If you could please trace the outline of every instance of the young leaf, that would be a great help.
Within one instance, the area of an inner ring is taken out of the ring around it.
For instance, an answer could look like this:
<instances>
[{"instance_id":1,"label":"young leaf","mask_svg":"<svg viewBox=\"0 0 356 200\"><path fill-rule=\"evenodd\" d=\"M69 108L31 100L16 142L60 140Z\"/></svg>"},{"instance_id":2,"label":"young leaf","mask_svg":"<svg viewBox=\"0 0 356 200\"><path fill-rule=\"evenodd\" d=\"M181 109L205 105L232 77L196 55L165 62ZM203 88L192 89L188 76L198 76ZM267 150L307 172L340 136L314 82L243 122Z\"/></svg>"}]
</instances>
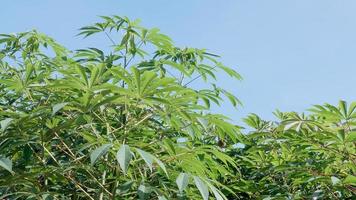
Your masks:
<instances>
[{"instance_id":1,"label":"young leaf","mask_svg":"<svg viewBox=\"0 0 356 200\"><path fill-rule=\"evenodd\" d=\"M112 145L113 144L104 144L93 151L90 156L91 164L92 165L94 165L98 159L102 156L106 154Z\"/></svg>"},{"instance_id":2,"label":"young leaf","mask_svg":"<svg viewBox=\"0 0 356 200\"><path fill-rule=\"evenodd\" d=\"M116 158L119 163L121 169L123 170L124 174L128 173L127 172L128 167L129 163L132 158L132 154L128 145L122 145L116 155Z\"/></svg>"}]
</instances>

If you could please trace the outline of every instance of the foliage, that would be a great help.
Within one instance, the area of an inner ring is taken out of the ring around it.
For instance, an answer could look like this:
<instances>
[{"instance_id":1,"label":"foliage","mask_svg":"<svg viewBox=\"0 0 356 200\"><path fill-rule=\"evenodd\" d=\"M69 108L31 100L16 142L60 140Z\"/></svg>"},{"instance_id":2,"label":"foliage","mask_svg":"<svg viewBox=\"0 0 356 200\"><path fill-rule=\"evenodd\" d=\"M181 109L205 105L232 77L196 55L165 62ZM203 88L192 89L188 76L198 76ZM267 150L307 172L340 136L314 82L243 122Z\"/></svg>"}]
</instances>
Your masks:
<instances>
[{"instance_id":1,"label":"foliage","mask_svg":"<svg viewBox=\"0 0 356 200\"><path fill-rule=\"evenodd\" d=\"M209 112L211 104L220 105L225 98L238 107L241 103L233 94L217 85L216 73L221 70L235 79L242 79L237 72L219 62L217 56L203 49L175 47L170 38L155 29L147 29L140 26L138 21L131 21L127 18L116 16L109 17L103 16L102 21L80 29L79 35L86 37L98 34L106 37L111 44L111 50L107 52L96 48L90 48L70 51L47 36L36 31L0 35L0 199L216 199L344 199L354 197L356 188L355 173L356 101L349 106L342 100L338 106L326 105L312 107L309 115L277 112L278 122L263 120L253 113L243 120L252 130L247 134L241 134L241 127L231 123L227 117ZM204 83L201 88L192 88L190 84L201 79Z\"/></svg>"},{"instance_id":2,"label":"foliage","mask_svg":"<svg viewBox=\"0 0 356 200\"><path fill-rule=\"evenodd\" d=\"M236 142L240 133L238 127L227 122L226 117L209 113L210 103L219 104L226 96L235 107L240 103L235 96L208 80L215 78L215 71L219 69L239 80L240 74L216 61L217 56L209 53L203 49L175 47L169 37L160 33L158 29L147 29L139 26L138 22L117 16L102 18L102 22L81 28L79 34L85 37L102 32L112 44L111 52L107 53L97 48L82 49L71 52L47 36L36 31L32 31L10 35L1 34L0 109L1 130L0 137L0 178L0 198L41 199L144 199L199 198L200 194L206 200L212 195L219 199L227 199L220 190L225 186L218 183L230 175L228 167L236 167L235 162L215 146L222 141ZM211 86L200 89L189 88L189 84L200 78Z\"/></svg>"},{"instance_id":3,"label":"foliage","mask_svg":"<svg viewBox=\"0 0 356 200\"><path fill-rule=\"evenodd\" d=\"M356 138L356 101L348 107L345 101L340 101L338 106L326 104L322 106L317 105L312 108L309 116L303 114L275 112L279 120L278 122L265 121L253 114L243 120L254 130L246 136L244 149L230 153L235 157L240 169L236 179L230 182L230 187L246 198L283 199L347 199L355 196L356 190L356 150L355 146Z\"/></svg>"}]
</instances>

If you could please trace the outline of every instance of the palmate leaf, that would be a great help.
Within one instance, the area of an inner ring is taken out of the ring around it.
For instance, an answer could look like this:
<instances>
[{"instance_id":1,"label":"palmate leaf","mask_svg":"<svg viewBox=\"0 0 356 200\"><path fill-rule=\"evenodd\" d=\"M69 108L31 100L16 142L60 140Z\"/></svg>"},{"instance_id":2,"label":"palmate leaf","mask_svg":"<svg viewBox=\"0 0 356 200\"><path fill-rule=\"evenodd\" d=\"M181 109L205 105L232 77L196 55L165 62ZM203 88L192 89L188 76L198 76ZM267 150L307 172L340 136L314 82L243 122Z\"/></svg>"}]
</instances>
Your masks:
<instances>
[{"instance_id":1,"label":"palmate leaf","mask_svg":"<svg viewBox=\"0 0 356 200\"><path fill-rule=\"evenodd\" d=\"M282 199L288 198L307 199L313 196L319 197L322 191L325 199L351 199L354 195L355 155L356 103L347 104L344 100L337 105L314 106L312 115L276 112L279 121L266 121L252 114L244 121L252 127L244 130L222 115L213 114L209 108L213 103L220 106L225 99L237 106L241 104L234 94L213 84L218 72L223 71L235 80L242 78L236 71L220 63L216 55L207 53L204 49L175 47L171 39L155 29L147 29L139 26L138 22L117 16L103 17L100 22L82 28L79 33L84 36L100 33L111 40L112 48L103 50L96 48L81 49L75 53L69 52L44 35L34 31L11 35L0 35L0 113L1 117L0 152L8 157L1 157L0 172L0 198L17 199L45 198L64 199L170 199L174 198L197 199L261 199L271 197ZM189 87L191 83L201 78L208 84L199 84L199 89ZM47 47L52 47L53 52L48 52Z\"/></svg>"},{"instance_id":2,"label":"palmate leaf","mask_svg":"<svg viewBox=\"0 0 356 200\"><path fill-rule=\"evenodd\" d=\"M210 63L215 55L206 53L203 49L175 47L171 39L156 29L147 29L139 26L138 21L131 21L127 18L115 16L101 16L102 21L80 29L79 35L86 37L95 34L102 33L110 40L113 49L104 51L95 47L84 49L71 53L52 39L35 31L1 36L1 58L0 83L4 90L0 90L1 118L0 150L11 156L17 171L21 171L21 176L13 174L13 179L0 177L0 193L7 195L11 192L18 192L22 198L35 198L39 195L31 191L42 191L45 184L47 192L40 193L46 198L79 198L83 199L110 198L123 198L132 199L155 198L166 199L181 195L194 199L201 192L206 200L210 190L218 199L219 197L214 188L207 184L206 180L229 174L227 169L233 165L227 156L198 147L214 145L214 137L220 137L228 142L237 130L222 116L215 121L203 113L210 111L200 103L201 98L219 105L223 99L212 89L202 88L199 92L182 84L194 79L192 75L199 75L204 78L216 77L214 66L217 62ZM198 187L188 188L189 180L192 175L207 178L194 180ZM177 144L176 139L188 135L193 136L188 141ZM8 159L4 159L2 168L10 169ZM226 97L236 104L236 98L231 94ZM48 54L47 47L51 47L54 52ZM229 73L234 77L234 72L224 68ZM176 179L169 177L181 173ZM175 77L176 73L182 73L180 78ZM121 177L118 167L125 175ZM181 194L176 194L177 188L176 183ZM117 150L115 157L110 153ZM206 124L202 121L197 119L206 119ZM139 192L131 191L135 187ZM90 162L86 162L89 156Z\"/></svg>"}]
</instances>

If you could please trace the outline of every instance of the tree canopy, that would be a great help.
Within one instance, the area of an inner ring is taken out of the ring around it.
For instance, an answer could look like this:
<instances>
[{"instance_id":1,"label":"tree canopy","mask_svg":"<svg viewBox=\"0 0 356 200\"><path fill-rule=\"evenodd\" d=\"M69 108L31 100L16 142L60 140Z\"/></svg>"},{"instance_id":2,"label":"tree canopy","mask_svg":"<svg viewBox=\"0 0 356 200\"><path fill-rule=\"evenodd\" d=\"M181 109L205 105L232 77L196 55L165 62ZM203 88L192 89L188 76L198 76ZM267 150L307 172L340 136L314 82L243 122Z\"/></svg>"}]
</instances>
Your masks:
<instances>
[{"instance_id":1,"label":"tree canopy","mask_svg":"<svg viewBox=\"0 0 356 200\"><path fill-rule=\"evenodd\" d=\"M155 28L150 29L139 26L139 21L117 16L102 16L101 21L81 28L78 35L85 38L100 33L111 43L109 51L94 47L70 51L51 38L34 30L15 34L0 34L0 199L7 199L219 199L299 199L322 198L339 199L350 198L355 195L356 185L355 175L356 101L348 105L343 101L337 106L327 104L310 108L310 114L284 113L277 111L278 122L264 120L253 113L243 120L251 131L247 134L241 125L234 124L225 115L212 113L210 109L212 104L220 105L226 99L235 107L241 104L236 96L220 86L215 74L220 71L239 81L241 77L234 69L221 64L218 56L203 49L176 47L170 38ZM191 88L191 83L200 80L204 81L201 88Z\"/></svg>"}]
</instances>

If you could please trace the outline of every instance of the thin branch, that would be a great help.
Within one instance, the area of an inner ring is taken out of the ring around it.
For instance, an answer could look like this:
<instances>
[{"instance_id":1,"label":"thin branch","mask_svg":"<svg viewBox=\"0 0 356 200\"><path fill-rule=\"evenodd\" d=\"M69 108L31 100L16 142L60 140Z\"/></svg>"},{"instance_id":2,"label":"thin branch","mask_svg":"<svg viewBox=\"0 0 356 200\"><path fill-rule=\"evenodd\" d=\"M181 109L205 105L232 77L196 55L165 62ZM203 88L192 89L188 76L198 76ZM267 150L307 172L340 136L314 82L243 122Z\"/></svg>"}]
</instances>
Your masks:
<instances>
[{"instance_id":1,"label":"thin branch","mask_svg":"<svg viewBox=\"0 0 356 200\"><path fill-rule=\"evenodd\" d=\"M206 74L206 72L204 72L200 74L182 86L185 87L187 86L196 80L202 77L202 75ZM213 67L212 66L211 70L215 69L217 66Z\"/></svg>"},{"instance_id":2,"label":"thin branch","mask_svg":"<svg viewBox=\"0 0 356 200\"><path fill-rule=\"evenodd\" d=\"M111 37L105 30L104 32L107 38L111 41L114 46L118 46L117 45L113 39Z\"/></svg>"},{"instance_id":3,"label":"thin branch","mask_svg":"<svg viewBox=\"0 0 356 200\"><path fill-rule=\"evenodd\" d=\"M72 177L68 176L65 177L69 179L80 189L80 190L84 192L84 193L89 199L93 200L95 199L91 197L90 194L89 194L81 187L79 183L75 181Z\"/></svg>"}]
</instances>

